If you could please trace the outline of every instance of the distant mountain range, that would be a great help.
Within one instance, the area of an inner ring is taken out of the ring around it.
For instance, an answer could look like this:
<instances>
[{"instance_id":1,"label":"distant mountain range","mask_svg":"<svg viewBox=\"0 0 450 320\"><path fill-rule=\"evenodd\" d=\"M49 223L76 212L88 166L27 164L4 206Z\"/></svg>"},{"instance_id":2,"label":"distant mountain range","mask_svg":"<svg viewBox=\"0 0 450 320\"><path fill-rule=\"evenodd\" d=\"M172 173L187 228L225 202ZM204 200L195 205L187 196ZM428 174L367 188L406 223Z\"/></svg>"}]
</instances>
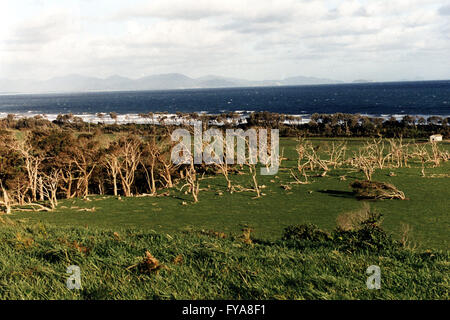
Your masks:
<instances>
[{"instance_id":1,"label":"distant mountain range","mask_svg":"<svg viewBox=\"0 0 450 320\"><path fill-rule=\"evenodd\" d=\"M137 79L131 79L115 75L104 79L77 75L70 75L62 77L56 77L45 81L27 80L18 80L0 79L0 93L38 93L71 92L106 91L162 90L177 89L210 88L243 87L268 86L303 85L336 84L344 82L335 80L301 76L288 78L281 80L272 80L254 81L210 75L198 78L192 78L182 74L175 73L148 76Z\"/></svg>"}]
</instances>

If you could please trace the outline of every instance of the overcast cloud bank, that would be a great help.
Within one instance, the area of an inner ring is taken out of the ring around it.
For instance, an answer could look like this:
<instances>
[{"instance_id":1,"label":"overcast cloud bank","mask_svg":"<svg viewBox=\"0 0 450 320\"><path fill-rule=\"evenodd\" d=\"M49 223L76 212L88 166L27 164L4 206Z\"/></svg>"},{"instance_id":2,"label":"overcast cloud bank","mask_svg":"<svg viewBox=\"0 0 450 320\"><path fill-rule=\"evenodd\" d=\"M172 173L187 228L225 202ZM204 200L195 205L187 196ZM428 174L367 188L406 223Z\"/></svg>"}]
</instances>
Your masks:
<instances>
[{"instance_id":1,"label":"overcast cloud bank","mask_svg":"<svg viewBox=\"0 0 450 320\"><path fill-rule=\"evenodd\" d=\"M450 0L356 0L336 1L298 0L229 0L225 1L205 0L173 0L135 1L103 0L94 1L80 0L24 0L20 1L4 0L0 12L0 78L17 79L29 78L43 80L69 74L79 74L105 78L117 74L132 78L139 78L149 74L182 73L196 77L211 74L255 80L282 79L298 75L351 81L355 79L371 79L377 81L408 79L450 79L450 18Z\"/></svg>"}]
</instances>

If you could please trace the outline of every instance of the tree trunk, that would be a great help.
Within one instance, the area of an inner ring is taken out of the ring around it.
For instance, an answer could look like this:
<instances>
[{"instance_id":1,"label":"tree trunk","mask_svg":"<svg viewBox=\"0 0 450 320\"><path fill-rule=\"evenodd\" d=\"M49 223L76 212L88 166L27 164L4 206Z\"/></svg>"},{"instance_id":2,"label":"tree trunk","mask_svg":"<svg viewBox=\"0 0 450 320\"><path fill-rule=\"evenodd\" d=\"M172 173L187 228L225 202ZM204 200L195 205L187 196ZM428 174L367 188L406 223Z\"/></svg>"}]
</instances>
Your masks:
<instances>
[{"instance_id":1,"label":"tree trunk","mask_svg":"<svg viewBox=\"0 0 450 320\"><path fill-rule=\"evenodd\" d=\"M117 181L117 177L115 174L113 177L114 196L117 196L118 194Z\"/></svg>"}]
</instances>

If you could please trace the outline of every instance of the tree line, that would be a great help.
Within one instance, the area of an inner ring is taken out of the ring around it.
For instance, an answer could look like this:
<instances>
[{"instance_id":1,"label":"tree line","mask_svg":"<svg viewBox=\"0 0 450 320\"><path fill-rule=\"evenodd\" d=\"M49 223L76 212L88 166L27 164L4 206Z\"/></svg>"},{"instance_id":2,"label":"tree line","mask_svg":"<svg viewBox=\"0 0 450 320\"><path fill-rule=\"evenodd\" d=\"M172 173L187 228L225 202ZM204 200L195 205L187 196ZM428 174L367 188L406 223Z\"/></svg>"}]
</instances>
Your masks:
<instances>
[{"instance_id":1,"label":"tree line","mask_svg":"<svg viewBox=\"0 0 450 320\"><path fill-rule=\"evenodd\" d=\"M14 132L4 130L0 132L0 183L3 199L2 204L10 211L11 204L22 205L32 205L44 210L55 208L60 198L84 197L90 194L108 194L130 196L141 194L155 194L157 188L172 187L174 179L179 178L179 174L171 160L172 142L169 135L154 135L140 136L130 133L111 136L102 134L77 132L53 128L47 129ZM39 203L48 200L49 208Z\"/></svg>"},{"instance_id":2,"label":"tree line","mask_svg":"<svg viewBox=\"0 0 450 320\"><path fill-rule=\"evenodd\" d=\"M256 197L263 196L256 172L257 168L248 155L243 164L235 165L220 163L210 166L191 163L177 165L172 162L172 148L177 142L171 140L171 131L178 126L165 125L141 126L132 124L122 125L85 127L86 122L74 123L70 121L65 125L59 125L43 119L34 119L39 125L35 128L18 130L0 129L0 204L8 214L13 208L19 210L53 210L58 204L58 200L64 198L86 197L91 194L120 196L157 195L158 190L169 189L182 182L180 190L192 195L193 202L198 202L200 189L199 182L203 174L221 174L227 182L227 191L231 193L247 191L254 192ZM406 167L412 161L420 164L422 177L426 176L425 169L428 163L437 166L450 159L448 151L442 150L437 143L416 143L406 142L401 138L375 138L368 142L350 155L345 142L334 142L323 147L314 145L303 136L297 140L297 167L289 170L293 184L311 183L308 178L319 172L318 176L325 176L331 170L344 167L362 172L369 182L377 169ZM247 174L250 188L244 187L233 183L231 173ZM285 159L282 150L278 160L280 168ZM20 121L16 119L6 119L2 121ZM253 123L254 129L259 126Z\"/></svg>"},{"instance_id":3,"label":"tree line","mask_svg":"<svg viewBox=\"0 0 450 320\"><path fill-rule=\"evenodd\" d=\"M391 117L387 119L356 114L337 113L333 114L312 114L308 122L302 121L301 117L297 116L266 112L254 112L245 117L240 114L232 112L214 115L178 112L174 115L164 114L158 114L156 119L154 113L138 114L143 119L147 119L147 123L132 123L122 124L101 122L107 117L116 121L118 117L117 113L112 112L108 114L98 114L99 123L89 123L72 114L58 115L56 120L50 121L40 116L19 119L12 115L0 120L0 128L7 129L16 129L59 128L90 132L96 130L105 133L111 133L123 131L127 132L132 131L142 134L150 134L156 131L162 131L161 126L167 127L176 126L188 126L191 121L201 121L205 126L216 125L227 128L237 127L245 130L256 126L268 128L275 128L280 130L280 136L354 137L377 137L381 136L389 138L397 137L412 138L427 138L433 134L442 134L446 139L450 138L450 117L433 116L421 117L405 115L401 120Z\"/></svg>"}]
</instances>

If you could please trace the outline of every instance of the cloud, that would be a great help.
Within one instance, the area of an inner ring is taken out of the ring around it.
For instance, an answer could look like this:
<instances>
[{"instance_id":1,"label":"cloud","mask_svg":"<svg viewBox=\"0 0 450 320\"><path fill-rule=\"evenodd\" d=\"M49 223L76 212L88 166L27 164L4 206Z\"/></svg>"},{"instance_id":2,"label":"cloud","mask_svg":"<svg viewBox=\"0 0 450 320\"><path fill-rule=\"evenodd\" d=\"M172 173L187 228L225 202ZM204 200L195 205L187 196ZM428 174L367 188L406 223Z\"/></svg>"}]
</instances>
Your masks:
<instances>
[{"instance_id":1,"label":"cloud","mask_svg":"<svg viewBox=\"0 0 450 320\"><path fill-rule=\"evenodd\" d=\"M95 76L106 76L117 74L133 77L156 73L182 72L192 76L215 73L224 75L254 79L301 75L352 80L352 70L359 70L358 77L384 79L395 76L386 60L409 64L412 70L418 61L428 65L440 65L440 68L429 68L430 74L423 77L443 77L445 67L450 64L445 58L450 47L448 32L448 6L442 7L442 0L354 0L338 1L300 0L229 0L225 1L205 0L136 0L129 2L116 0L80 1L68 0L62 4L58 1L42 0L29 3L43 3L47 5L30 7L26 13L18 6L12 11L0 11L2 27L0 31L0 77L26 75L43 78L70 73L79 73ZM8 6L16 6L13 1L5 0ZM367 77L360 73L368 69Z\"/></svg>"},{"instance_id":2,"label":"cloud","mask_svg":"<svg viewBox=\"0 0 450 320\"><path fill-rule=\"evenodd\" d=\"M448 6L443 6L440 8L439 9L439 14L443 16L447 16L450 15L450 5L446 5Z\"/></svg>"},{"instance_id":3,"label":"cloud","mask_svg":"<svg viewBox=\"0 0 450 320\"><path fill-rule=\"evenodd\" d=\"M53 40L55 40L64 35L64 30L67 26L66 17L62 16L54 15L41 20L25 23L14 30L11 38L5 41L12 44L31 44L40 43L44 44Z\"/></svg>"},{"instance_id":4,"label":"cloud","mask_svg":"<svg viewBox=\"0 0 450 320\"><path fill-rule=\"evenodd\" d=\"M52 42L57 41L78 30L75 26L76 24L70 14L71 13L58 11L59 12L43 13L25 21L22 21L10 28L9 34L2 39L6 49L12 51L21 51L36 50Z\"/></svg>"},{"instance_id":5,"label":"cloud","mask_svg":"<svg viewBox=\"0 0 450 320\"><path fill-rule=\"evenodd\" d=\"M182 1L184 0L166 1L156 0L145 4L139 5L135 7L122 9L115 13L112 18L114 20L127 20L137 18L144 18L149 17L170 19L195 20L218 16L225 14L227 10L226 6L215 6L209 1L205 0L189 1L190 0Z\"/></svg>"}]
</instances>

